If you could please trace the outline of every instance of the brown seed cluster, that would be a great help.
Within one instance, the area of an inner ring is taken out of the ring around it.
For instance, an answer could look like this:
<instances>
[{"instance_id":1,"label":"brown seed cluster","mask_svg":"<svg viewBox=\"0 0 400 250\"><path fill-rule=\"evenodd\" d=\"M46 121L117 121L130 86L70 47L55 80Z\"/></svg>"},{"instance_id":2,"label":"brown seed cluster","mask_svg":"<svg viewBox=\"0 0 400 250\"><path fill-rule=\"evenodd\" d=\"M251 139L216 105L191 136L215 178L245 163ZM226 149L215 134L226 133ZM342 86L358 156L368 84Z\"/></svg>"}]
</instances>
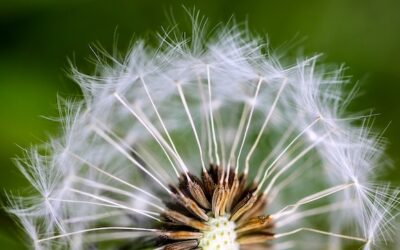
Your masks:
<instances>
[{"instance_id":1,"label":"brown seed cluster","mask_svg":"<svg viewBox=\"0 0 400 250\"><path fill-rule=\"evenodd\" d=\"M168 209L163 213L164 221L161 226L164 230L160 234L161 244L161 249L169 250L192 249L202 249L200 242L205 234L211 229L208 222L214 218L223 217L234 223L235 241L241 249L248 249L265 248L273 237L273 224L272 220L268 215L264 215L266 204L266 200L265 196L257 195L255 191L257 187L256 183L247 184L247 176L243 174L238 175L232 170L224 172L223 168L215 165L211 165L208 171L203 171L201 178L195 176L190 174L185 174L180 177L178 186L170 186L173 195L170 200L163 201Z\"/></svg>"}]
</instances>

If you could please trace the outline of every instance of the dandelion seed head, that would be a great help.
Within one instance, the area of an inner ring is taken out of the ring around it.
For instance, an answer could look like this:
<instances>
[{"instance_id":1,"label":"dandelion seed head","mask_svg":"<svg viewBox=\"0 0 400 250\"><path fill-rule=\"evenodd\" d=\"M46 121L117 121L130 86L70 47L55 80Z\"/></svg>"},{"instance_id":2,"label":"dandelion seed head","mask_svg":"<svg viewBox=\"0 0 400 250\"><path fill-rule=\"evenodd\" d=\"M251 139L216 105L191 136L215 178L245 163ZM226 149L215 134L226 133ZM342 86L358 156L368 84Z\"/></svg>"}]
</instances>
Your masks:
<instances>
[{"instance_id":1,"label":"dandelion seed head","mask_svg":"<svg viewBox=\"0 0 400 250\"><path fill-rule=\"evenodd\" d=\"M35 196L10 198L13 208L9 211L18 217L36 249L86 249L105 245L113 249L122 249L126 246L162 249L287 249L340 249L353 245L376 250L381 242L388 242L395 229L394 216L399 202L397 189L377 183L377 170L384 170L383 153L385 143L380 134L372 133L372 115L348 115L345 109L355 94L344 90L349 80L343 77L343 67L332 70L320 63L320 56L297 59L293 64L274 54L263 40L253 36L238 24L218 28L210 36L205 30L204 20L193 14L193 37L184 37L177 31L160 34L159 47L149 47L145 41L137 41L123 59L101 49L95 50L96 71L86 75L73 66L70 74L82 89L83 101L60 100L62 134L39 148L26 151L26 157L16 163L34 188Z\"/></svg>"}]
</instances>

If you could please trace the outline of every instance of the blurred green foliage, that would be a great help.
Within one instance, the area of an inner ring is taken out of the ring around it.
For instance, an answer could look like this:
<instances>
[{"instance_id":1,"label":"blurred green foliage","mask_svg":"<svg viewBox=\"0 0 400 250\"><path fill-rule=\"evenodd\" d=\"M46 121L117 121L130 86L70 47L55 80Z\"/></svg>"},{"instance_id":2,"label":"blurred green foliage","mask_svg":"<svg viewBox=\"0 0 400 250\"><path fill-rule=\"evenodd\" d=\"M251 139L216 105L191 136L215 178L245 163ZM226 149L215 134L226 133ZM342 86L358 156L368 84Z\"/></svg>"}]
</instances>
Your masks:
<instances>
[{"instance_id":1,"label":"blurred green foliage","mask_svg":"<svg viewBox=\"0 0 400 250\"><path fill-rule=\"evenodd\" d=\"M115 32L119 35L119 48L126 49L133 37L146 37L159 30L161 25L168 25L167 14L172 11L178 23L183 19L187 19L181 6L195 7L208 17L211 24L226 21L234 14L238 21L248 20L250 30L260 34L267 33L273 48L287 42L306 39L300 44L306 54L311 55L316 52L323 52L325 61L340 63L345 62L350 68L345 72L353 77L354 81L359 80L362 94L351 106L352 110L365 110L374 107L374 112L380 114L376 119L375 127L382 130L392 121L385 135L389 140L388 154L394 161L394 167L382 177L399 185L400 181L399 173L400 124L400 1L396 0L307 0L299 1L283 0L277 1L257 0L235 1L231 0L173 1L169 0L159 1L153 0L139 1L125 0L105 1L83 0L1 0L0 5L0 146L1 188L6 191L23 189L27 184L14 166L11 159L22 152L20 148L39 143L58 131L58 124L42 117L42 115L49 117L57 116L57 95L72 97L80 96L79 90L67 76L68 66L67 57L72 58L81 69L88 71L92 66L86 59L92 54L88 45L98 42L109 50L113 48ZM2 211L0 215L0 245L2 249L25 249L21 243L21 234L10 218ZM2 190L1 199L4 203L6 199Z\"/></svg>"}]
</instances>

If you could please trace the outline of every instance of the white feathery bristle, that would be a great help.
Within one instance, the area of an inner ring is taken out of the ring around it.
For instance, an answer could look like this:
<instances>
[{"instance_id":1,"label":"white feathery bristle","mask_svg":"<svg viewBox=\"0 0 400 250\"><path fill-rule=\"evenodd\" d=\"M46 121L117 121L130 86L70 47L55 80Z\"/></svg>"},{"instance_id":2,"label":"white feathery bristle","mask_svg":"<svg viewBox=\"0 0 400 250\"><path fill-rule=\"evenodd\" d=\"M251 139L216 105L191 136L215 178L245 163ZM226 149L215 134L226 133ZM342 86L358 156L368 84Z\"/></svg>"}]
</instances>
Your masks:
<instances>
[{"instance_id":1,"label":"white feathery bristle","mask_svg":"<svg viewBox=\"0 0 400 250\"><path fill-rule=\"evenodd\" d=\"M276 226L275 249L342 249L355 242L366 249L378 249L380 244L389 240L395 229L394 217L399 202L396 190L378 182L377 175L386 168L383 160L384 140L370 129L373 120L370 115L348 115L345 108L354 96L354 91L346 92L348 79L344 78L342 67L332 69L320 64L320 55L298 60L291 64L274 55L263 41L252 36L242 26L222 27L209 34L204 29L206 22L194 13L193 37L182 37L178 31L160 35L159 47L148 47L145 41L136 41L124 59L115 57L100 49L95 52L97 62L96 73L86 75L73 66L72 76L81 88L84 97L82 101L59 100L63 132L42 147L27 150L25 158L18 160L18 166L35 191L35 195L28 198L12 198L11 212L16 215L37 249L86 249L106 241L131 242L157 231L156 225L163 219L161 215L167 208L165 203L173 192L169 185L177 183L181 174L198 175L212 163L220 165L227 171L243 172L259 184L255 192L268 198L268 212L275 221ZM108 249L119 249L117 244Z\"/></svg>"}]
</instances>

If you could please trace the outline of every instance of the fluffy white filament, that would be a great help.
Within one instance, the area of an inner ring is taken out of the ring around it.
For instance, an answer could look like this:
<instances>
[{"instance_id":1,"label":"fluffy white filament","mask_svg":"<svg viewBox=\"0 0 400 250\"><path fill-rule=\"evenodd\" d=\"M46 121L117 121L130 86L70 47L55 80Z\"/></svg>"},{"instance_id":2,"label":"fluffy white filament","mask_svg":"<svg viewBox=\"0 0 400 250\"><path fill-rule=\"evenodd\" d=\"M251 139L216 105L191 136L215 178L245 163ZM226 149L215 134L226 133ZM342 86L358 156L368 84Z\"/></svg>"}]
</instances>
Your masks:
<instances>
[{"instance_id":1,"label":"fluffy white filament","mask_svg":"<svg viewBox=\"0 0 400 250\"><path fill-rule=\"evenodd\" d=\"M396 190L376 183L376 171L382 171L383 140L370 131L370 116L346 116L344 110L354 94L345 92L341 68L329 71L319 64L317 56L298 60L292 65L274 56L262 42L241 31L241 27L221 28L210 38L205 37L200 25L195 26L193 38L173 39L169 35L161 36L160 46L156 48L147 47L143 41L137 41L125 58L115 58L105 54L93 75L86 75L73 68L73 77L83 90L84 100L80 102L65 102L60 106L64 130L62 135L39 148L26 151L26 158L18 160L18 166L36 191L35 196L10 198L14 206L9 210L16 215L37 249L88 249L88 243L131 239L158 231L152 222L163 220L159 215L165 207L161 200L169 199L171 192L167 184L175 183L180 174L199 174L207 168L209 163L223 164L224 171L244 172L260 183L256 191L270 200L266 213L276 220L276 249L327 249L354 244L370 249L378 249L390 239L390 234L394 229L394 211L398 203ZM313 242L308 245L296 241Z\"/></svg>"}]
</instances>

